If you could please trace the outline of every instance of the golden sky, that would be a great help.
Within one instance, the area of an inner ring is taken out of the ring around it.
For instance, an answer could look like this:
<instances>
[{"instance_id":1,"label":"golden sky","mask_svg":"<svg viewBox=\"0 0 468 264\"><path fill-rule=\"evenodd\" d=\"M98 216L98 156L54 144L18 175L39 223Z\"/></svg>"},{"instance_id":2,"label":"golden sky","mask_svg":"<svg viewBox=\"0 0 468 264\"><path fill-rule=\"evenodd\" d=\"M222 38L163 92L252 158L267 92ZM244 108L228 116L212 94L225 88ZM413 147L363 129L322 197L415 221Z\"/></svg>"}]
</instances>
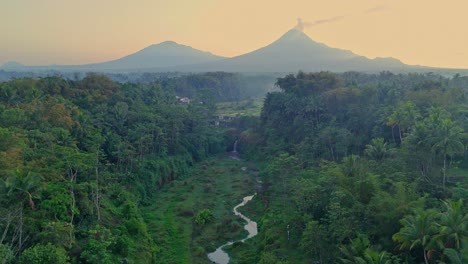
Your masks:
<instances>
[{"instance_id":1,"label":"golden sky","mask_svg":"<svg viewBox=\"0 0 468 264\"><path fill-rule=\"evenodd\" d=\"M468 68L468 0L462 0L264 0L0 0L0 65L10 60L29 65L68 64L92 63L115 59L137 51L149 45L171 40L219 55L228 56L240 55L271 43L295 25L298 17L309 24L317 24L305 28L304 32L316 41L338 48L347 49L370 58L379 57L395 57L409 64L457 68Z\"/></svg>"}]
</instances>

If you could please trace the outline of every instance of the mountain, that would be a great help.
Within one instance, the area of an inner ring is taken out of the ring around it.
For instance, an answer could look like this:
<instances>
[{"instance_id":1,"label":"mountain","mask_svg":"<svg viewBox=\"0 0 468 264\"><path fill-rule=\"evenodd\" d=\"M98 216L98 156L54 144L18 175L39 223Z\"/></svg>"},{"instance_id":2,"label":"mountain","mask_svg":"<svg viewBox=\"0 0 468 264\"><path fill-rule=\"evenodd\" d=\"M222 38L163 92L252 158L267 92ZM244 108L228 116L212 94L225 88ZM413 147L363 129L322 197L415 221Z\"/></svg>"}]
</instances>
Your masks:
<instances>
[{"instance_id":1,"label":"mountain","mask_svg":"<svg viewBox=\"0 0 468 264\"><path fill-rule=\"evenodd\" d=\"M0 69L11 70L31 70L42 71L46 70L61 71L101 71L105 72L122 71L135 71L149 69L167 69L175 66L197 64L217 61L224 58L211 53L195 49L189 46L179 44L172 41L166 41L158 44L151 45L137 52L113 61L92 64L78 65L60 65L38 66L24 66L17 63L8 63L0 67Z\"/></svg>"},{"instance_id":2,"label":"mountain","mask_svg":"<svg viewBox=\"0 0 468 264\"><path fill-rule=\"evenodd\" d=\"M113 61L87 65L83 65L83 67L88 67L93 69L106 70L133 70L153 68L164 68L176 66L185 65L204 63L216 61L225 58L211 53L198 50L186 45L182 45L172 41L166 41L159 44L152 45L132 54Z\"/></svg>"},{"instance_id":3,"label":"mountain","mask_svg":"<svg viewBox=\"0 0 468 264\"><path fill-rule=\"evenodd\" d=\"M320 71L324 70L337 72L352 71L378 72L385 70L400 72L409 71L438 71L434 68L406 65L394 58L379 58L371 59L355 54L351 51L329 47L324 44L315 41L298 29L291 29L271 44L246 54L230 58L221 57L208 52L201 51L172 41L168 41L149 46L137 52L115 60L101 63L80 65L23 66L19 64L12 63L2 67L0 69L12 69L20 71L42 71L85 72L89 71L104 72L133 72L137 71L156 72L204 72L213 71L265 73L279 73L303 71Z\"/></svg>"},{"instance_id":4,"label":"mountain","mask_svg":"<svg viewBox=\"0 0 468 264\"><path fill-rule=\"evenodd\" d=\"M6 70L20 70L24 68L26 66L17 62L11 61L2 65L0 68Z\"/></svg>"},{"instance_id":5,"label":"mountain","mask_svg":"<svg viewBox=\"0 0 468 264\"><path fill-rule=\"evenodd\" d=\"M300 70L307 71L319 71L323 70L336 71L349 71L353 70L366 71L395 70L406 68L407 66L398 60L391 58L377 58L372 60L362 56L357 55L350 51L328 47L324 44L316 42L301 31L296 29L291 29L277 40L269 45L246 54L235 57L204 64L193 67L188 66L176 67L182 71L190 70L203 71L220 71L243 72L296 72Z\"/></svg>"}]
</instances>

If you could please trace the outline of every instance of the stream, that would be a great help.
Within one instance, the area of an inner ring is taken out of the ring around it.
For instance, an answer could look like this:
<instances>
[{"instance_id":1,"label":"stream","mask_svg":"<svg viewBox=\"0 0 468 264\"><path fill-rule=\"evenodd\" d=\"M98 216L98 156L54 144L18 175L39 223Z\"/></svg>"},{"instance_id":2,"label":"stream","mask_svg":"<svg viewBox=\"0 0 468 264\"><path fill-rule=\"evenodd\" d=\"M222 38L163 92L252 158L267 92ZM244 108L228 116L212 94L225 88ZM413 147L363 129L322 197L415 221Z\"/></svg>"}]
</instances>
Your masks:
<instances>
[{"instance_id":1,"label":"stream","mask_svg":"<svg viewBox=\"0 0 468 264\"><path fill-rule=\"evenodd\" d=\"M238 241L242 242L255 236L258 234L257 223L253 221L238 211L237 209L247 204L256 194L252 194L254 195L244 197L242 202L233 208L233 212L235 215L240 217L247 222L244 228L248 233L247 237ZM229 255L222 249L226 246L231 245L235 242L230 241L220 246L213 252L207 255L210 260L214 263L219 264L228 264L230 260Z\"/></svg>"}]
</instances>

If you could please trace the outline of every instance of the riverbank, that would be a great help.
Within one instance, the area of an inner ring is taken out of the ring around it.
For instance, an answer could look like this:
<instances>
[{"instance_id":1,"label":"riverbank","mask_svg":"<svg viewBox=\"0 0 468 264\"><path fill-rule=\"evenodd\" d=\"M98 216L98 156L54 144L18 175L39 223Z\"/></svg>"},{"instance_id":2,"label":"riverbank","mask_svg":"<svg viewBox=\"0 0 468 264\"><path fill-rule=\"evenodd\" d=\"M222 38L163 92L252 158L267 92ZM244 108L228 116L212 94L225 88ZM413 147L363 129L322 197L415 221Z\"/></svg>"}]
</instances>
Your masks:
<instances>
[{"instance_id":1,"label":"riverbank","mask_svg":"<svg viewBox=\"0 0 468 264\"><path fill-rule=\"evenodd\" d=\"M144 217L148 227L148 231L159 247L154 258L160 263L210 263L206 254L214 251L218 246L231 240L238 240L247 237L248 233L244 229L245 222L231 212L233 207L242 202L242 198L255 192L255 176L251 173L252 165L240 160L231 159L226 155L222 155L212 158L198 164L192 168L188 176L182 179L178 179L166 185L156 194L152 205L144 208ZM196 223L195 216L205 208L214 216L204 224Z\"/></svg>"}]
</instances>

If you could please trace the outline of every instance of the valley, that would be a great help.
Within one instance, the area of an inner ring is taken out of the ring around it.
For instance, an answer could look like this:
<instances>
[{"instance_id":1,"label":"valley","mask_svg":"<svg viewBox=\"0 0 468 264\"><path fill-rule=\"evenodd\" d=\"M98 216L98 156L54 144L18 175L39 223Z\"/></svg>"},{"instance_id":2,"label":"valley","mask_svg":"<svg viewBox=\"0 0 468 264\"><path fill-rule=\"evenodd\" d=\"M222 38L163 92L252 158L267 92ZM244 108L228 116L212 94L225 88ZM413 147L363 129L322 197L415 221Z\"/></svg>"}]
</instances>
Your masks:
<instances>
[{"instance_id":1,"label":"valley","mask_svg":"<svg viewBox=\"0 0 468 264\"><path fill-rule=\"evenodd\" d=\"M468 1L441 2L437 1L306 0L276 1L153 0L125 1L50 1L0 1L0 172L0 264L468 264L468 15Z\"/></svg>"},{"instance_id":2,"label":"valley","mask_svg":"<svg viewBox=\"0 0 468 264\"><path fill-rule=\"evenodd\" d=\"M149 233L154 235L155 242L160 246L156 255L157 263L210 263L207 256L207 252L214 252L217 247L227 241L232 241L246 236L243 227L246 223L232 213L232 208L241 201L243 197L249 195L255 191L255 178L249 171L245 171L240 168L250 165L243 161L230 159L228 155L221 155L202 162L192 169L186 178L176 180L163 187L159 193L155 196L153 205L144 208L144 217L148 225ZM205 209L210 213L206 217L206 222L197 221L196 216Z\"/></svg>"}]
</instances>

